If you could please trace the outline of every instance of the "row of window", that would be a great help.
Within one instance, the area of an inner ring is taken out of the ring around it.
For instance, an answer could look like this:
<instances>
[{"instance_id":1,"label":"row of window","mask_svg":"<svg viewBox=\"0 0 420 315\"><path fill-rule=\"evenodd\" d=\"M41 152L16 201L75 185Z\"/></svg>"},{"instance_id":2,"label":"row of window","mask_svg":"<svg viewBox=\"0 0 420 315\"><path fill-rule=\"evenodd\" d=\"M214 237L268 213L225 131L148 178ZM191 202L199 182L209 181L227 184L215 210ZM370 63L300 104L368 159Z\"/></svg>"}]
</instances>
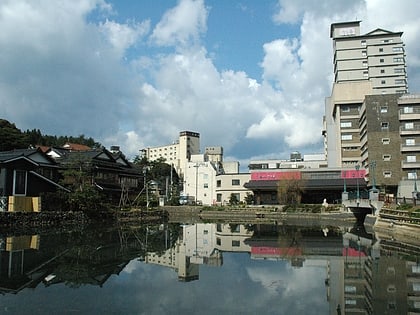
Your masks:
<instances>
[{"instance_id":1,"label":"row of window","mask_svg":"<svg viewBox=\"0 0 420 315\"><path fill-rule=\"evenodd\" d=\"M239 186L240 184L240 179L232 179L231 184L233 186ZM219 187L220 189L221 185L221 180L217 180L216 183L216 187Z\"/></svg>"},{"instance_id":2,"label":"row of window","mask_svg":"<svg viewBox=\"0 0 420 315\"><path fill-rule=\"evenodd\" d=\"M393 41L392 37L391 39L384 39L380 42L385 43L392 43ZM361 40L361 44L362 46L366 46L367 43L366 40Z\"/></svg>"},{"instance_id":3,"label":"row of window","mask_svg":"<svg viewBox=\"0 0 420 315\"><path fill-rule=\"evenodd\" d=\"M157 151L161 152L162 150L166 151L168 150L168 147L164 147L163 150L162 148L156 149L158 148L149 150L152 152L159 152ZM169 150L173 150L176 151L176 147L169 147Z\"/></svg>"}]
</instances>

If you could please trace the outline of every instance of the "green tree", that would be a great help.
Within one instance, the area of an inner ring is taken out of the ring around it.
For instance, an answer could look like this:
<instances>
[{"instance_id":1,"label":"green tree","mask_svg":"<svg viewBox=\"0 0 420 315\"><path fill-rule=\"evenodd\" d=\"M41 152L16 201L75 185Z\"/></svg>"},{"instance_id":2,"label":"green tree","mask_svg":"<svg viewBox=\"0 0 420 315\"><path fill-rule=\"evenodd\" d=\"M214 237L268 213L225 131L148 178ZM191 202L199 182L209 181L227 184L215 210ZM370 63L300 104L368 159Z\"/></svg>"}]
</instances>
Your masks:
<instances>
[{"instance_id":1,"label":"green tree","mask_svg":"<svg viewBox=\"0 0 420 315\"><path fill-rule=\"evenodd\" d=\"M158 183L159 189L161 194L166 194L171 198L167 201L171 204L176 205L180 204L179 203L179 186L180 182L179 177L173 166L173 165L168 164L164 158L161 158L154 161L148 161L147 158L143 157L136 156L133 161L134 166L142 171L145 176L142 183L141 188L144 189L143 184L148 182L152 180Z\"/></svg>"},{"instance_id":2,"label":"green tree","mask_svg":"<svg viewBox=\"0 0 420 315\"><path fill-rule=\"evenodd\" d=\"M245 198L245 203L248 205L252 205L254 202L254 195L252 193L248 192L247 191Z\"/></svg>"},{"instance_id":3,"label":"green tree","mask_svg":"<svg viewBox=\"0 0 420 315\"><path fill-rule=\"evenodd\" d=\"M278 181L277 194L278 202L281 204L300 204L301 200L301 196L303 192L303 181L300 179L285 179L287 180L282 180Z\"/></svg>"},{"instance_id":4,"label":"green tree","mask_svg":"<svg viewBox=\"0 0 420 315\"><path fill-rule=\"evenodd\" d=\"M28 146L25 136L15 125L4 119L0 119L0 151L10 151L8 150L27 148Z\"/></svg>"},{"instance_id":5,"label":"green tree","mask_svg":"<svg viewBox=\"0 0 420 315\"><path fill-rule=\"evenodd\" d=\"M229 205L234 206L232 205L236 205L240 202L239 201L237 197L236 194L232 193L231 194L229 198Z\"/></svg>"}]
</instances>

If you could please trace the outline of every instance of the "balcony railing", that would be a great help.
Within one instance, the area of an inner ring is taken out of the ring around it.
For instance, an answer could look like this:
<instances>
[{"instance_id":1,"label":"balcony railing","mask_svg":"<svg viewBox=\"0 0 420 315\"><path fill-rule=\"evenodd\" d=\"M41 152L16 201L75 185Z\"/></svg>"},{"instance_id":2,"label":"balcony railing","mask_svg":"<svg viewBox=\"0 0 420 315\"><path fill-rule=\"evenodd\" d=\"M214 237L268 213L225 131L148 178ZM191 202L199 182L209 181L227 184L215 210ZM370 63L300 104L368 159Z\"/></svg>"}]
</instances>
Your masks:
<instances>
[{"instance_id":1,"label":"balcony railing","mask_svg":"<svg viewBox=\"0 0 420 315\"><path fill-rule=\"evenodd\" d=\"M420 127L419 125L415 125L411 128L404 126L400 126L400 134L403 135L416 135L420 134Z\"/></svg>"},{"instance_id":2,"label":"balcony railing","mask_svg":"<svg viewBox=\"0 0 420 315\"><path fill-rule=\"evenodd\" d=\"M400 148L401 152L413 152L420 151L420 145L413 145L401 144L401 147Z\"/></svg>"}]
</instances>

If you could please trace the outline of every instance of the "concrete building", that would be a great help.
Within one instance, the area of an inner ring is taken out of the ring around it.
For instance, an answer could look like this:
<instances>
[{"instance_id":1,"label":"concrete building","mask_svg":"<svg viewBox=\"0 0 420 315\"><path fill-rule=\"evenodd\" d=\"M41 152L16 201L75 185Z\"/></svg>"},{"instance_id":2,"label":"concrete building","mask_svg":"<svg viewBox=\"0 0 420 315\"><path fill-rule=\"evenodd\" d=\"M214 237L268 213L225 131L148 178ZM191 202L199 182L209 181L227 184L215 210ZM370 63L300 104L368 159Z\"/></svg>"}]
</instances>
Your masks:
<instances>
[{"instance_id":1,"label":"concrete building","mask_svg":"<svg viewBox=\"0 0 420 315\"><path fill-rule=\"evenodd\" d=\"M325 143L325 150L329 167L351 167L362 162L361 155L360 130L358 123L360 116L360 111L366 95L399 94L407 93L408 89L404 45L401 39L402 32L392 32L381 29L377 29L366 34L360 34L360 21L336 23L331 25L330 36L333 41L333 47L334 81L331 96L326 99L325 108L325 116L323 120Z\"/></svg>"},{"instance_id":2,"label":"concrete building","mask_svg":"<svg viewBox=\"0 0 420 315\"><path fill-rule=\"evenodd\" d=\"M392 32L385 30L379 28L366 34L360 34L360 21L352 21L354 22L335 23L331 25L330 36L333 40L334 66L334 83L347 83L365 81L370 81L372 85L372 94L392 94L396 93L401 94L406 93L408 89L407 82L404 44L401 39L403 32Z\"/></svg>"},{"instance_id":3,"label":"concrete building","mask_svg":"<svg viewBox=\"0 0 420 315\"><path fill-rule=\"evenodd\" d=\"M401 167L400 130L398 101L400 94L386 94L384 95L367 95L360 109L360 120L358 124L360 128L361 156L361 167L364 168L371 187L376 186L387 187L387 191L391 193L396 193L400 181L403 176Z\"/></svg>"},{"instance_id":4,"label":"concrete building","mask_svg":"<svg viewBox=\"0 0 420 315\"><path fill-rule=\"evenodd\" d=\"M418 173L420 169L420 94L407 94L398 98L398 113L400 136L399 146L401 154L400 160L401 174L398 196L412 196L413 191L417 189L417 185Z\"/></svg>"},{"instance_id":5,"label":"concrete building","mask_svg":"<svg viewBox=\"0 0 420 315\"><path fill-rule=\"evenodd\" d=\"M244 201L247 193L251 191L242 186L250 179L250 174L246 173L239 173L239 162L234 161L230 162L220 162L224 159L221 156L214 160L216 155L212 154L199 154L197 155L192 155L185 171L184 182L184 188L183 193L188 196L194 196L194 200L199 204L206 205L220 205L229 203L231 194L235 195L239 203Z\"/></svg>"},{"instance_id":6,"label":"concrete building","mask_svg":"<svg viewBox=\"0 0 420 315\"><path fill-rule=\"evenodd\" d=\"M161 146L151 147L146 148L141 150L141 156L146 157L148 161L155 161L159 159L164 159L167 164L172 164L180 177L183 177L188 163L192 155L200 153L200 134L195 132L189 131L181 131L178 140L176 140L171 144Z\"/></svg>"}]
</instances>

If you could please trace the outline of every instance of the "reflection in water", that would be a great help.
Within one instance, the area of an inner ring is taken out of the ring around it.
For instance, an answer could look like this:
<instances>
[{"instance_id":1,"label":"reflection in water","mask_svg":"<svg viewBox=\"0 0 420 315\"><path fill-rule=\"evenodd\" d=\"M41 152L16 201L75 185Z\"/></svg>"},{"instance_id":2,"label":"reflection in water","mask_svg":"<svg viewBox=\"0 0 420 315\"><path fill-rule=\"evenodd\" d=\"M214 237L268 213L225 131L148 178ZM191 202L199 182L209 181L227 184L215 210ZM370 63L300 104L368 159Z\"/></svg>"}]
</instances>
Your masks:
<instances>
[{"instance_id":1,"label":"reflection in water","mask_svg":"<svg viewBox=\"0 0 420 315\"><path fill-rule=\"evenodd\" d=\"M227 311L230 307L230 313L253 313L257 310L263 310L267 313L286 314L301 312L307 314L327 313L332 314L405 314L411 312L420 312L420 266L418 262L420 247L367 232L363 224L350 227L332 227L291 226L283 224L209 224L201 223L185 225L165 224L115 227L57 234L14 236L0 237L0 300L4 307L0 312L43 313L48 304L37 305L40 300L55 299L61 302L51 302L56 309L67 307L69 290L78 298L92 294L102 294L110 300L120 301L119 293L125 292L125 313L158 313L166 309L165 313L194 313L194 307L200 307L200 313ZM101 301L93 313L117 313L122 305L106 306ZM174 300L194 298L190 304L171 302L170 295L178 296ZM75 310L81 313L92 313L87 307L80 304ZM213 297L220 299L217 305L203 302ZM163 273L165 269L177 276L177 281ZM26 300L25 306L18 303L21 294ZM106 288L105 292L87 288ZM193 282L179 287L176 283ZM228 303L229 299L235 300L233 306ZM60 288L54 292L48 288ZM145 266L157 266L151 269ZM135 302L138 298L142 303Z\"/></svg>"}]
</instances>

